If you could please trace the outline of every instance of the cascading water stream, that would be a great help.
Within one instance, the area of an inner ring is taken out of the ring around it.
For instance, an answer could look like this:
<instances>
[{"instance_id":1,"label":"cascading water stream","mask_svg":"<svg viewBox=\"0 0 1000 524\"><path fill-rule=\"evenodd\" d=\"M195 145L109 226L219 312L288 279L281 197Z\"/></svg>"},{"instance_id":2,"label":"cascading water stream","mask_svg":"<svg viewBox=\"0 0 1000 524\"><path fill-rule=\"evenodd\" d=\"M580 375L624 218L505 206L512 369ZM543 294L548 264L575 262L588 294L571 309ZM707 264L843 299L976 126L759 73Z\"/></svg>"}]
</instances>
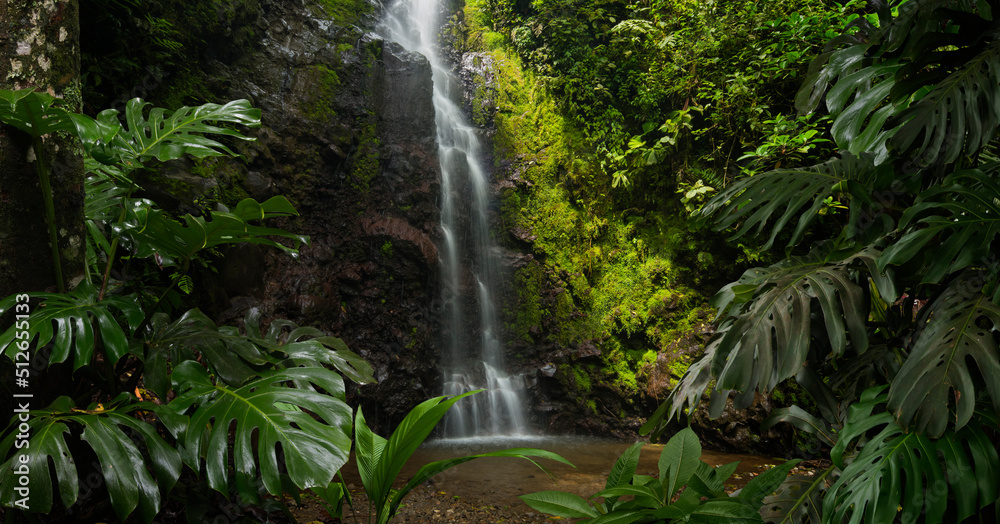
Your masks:
<instances>
[{"instance_id":1,"label":"cascading water stream","mask_svg":"<svg viewBox=\"0 0 1000 524\"><path fill-rule=\"evenodd\" d=\"M456 100L461 94L461 86L437 56L434 40L440 26L438 0L398 0L387 9L382 24L384 34L410 51L423 54L431 64L433 72L433 101L441 166L441 224L444 240L441 252L442 296L444 307L445 331L444 350L442 354L444 394L454 395L477 389L487 390L461 402L451 409L444 423L446 437L524 435L527 431L524 409L524 385L522 377L508 375L504 368L502 344L498 337L498 319L493 301L502 273L489 232L490 187L480 163L480 146L475 129L470 126Z\"/></svg>"}]
</instances>

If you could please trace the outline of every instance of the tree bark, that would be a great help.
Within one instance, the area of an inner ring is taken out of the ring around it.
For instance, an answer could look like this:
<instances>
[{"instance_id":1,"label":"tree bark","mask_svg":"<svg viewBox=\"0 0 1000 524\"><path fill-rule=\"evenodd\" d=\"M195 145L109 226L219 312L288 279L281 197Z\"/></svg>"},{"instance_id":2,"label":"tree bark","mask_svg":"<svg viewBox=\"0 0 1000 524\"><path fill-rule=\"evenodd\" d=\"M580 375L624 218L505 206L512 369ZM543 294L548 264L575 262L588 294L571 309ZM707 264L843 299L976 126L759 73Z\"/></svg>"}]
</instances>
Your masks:
<instances>
[{"instance_id":1,"label":"tree bark","mask_svg":"<svg viewBox=\"0 0 1000 524\"><path fill-rule=\"evenodd\" d=\"M40 160L31 147L31 138L13 127L0 124L0 298L15 293L44 290L57 287L45 211L35 162L43 161L49 166L64 287L70 288L83 274L85 259L83 164L78 143L68 136L43 136L43 153ZM22 89L32 87L63 99L63 108L77 112L82 108L80 86L79 1L29 0L14 1L6 0L0 6L0 86L6 89Z\"/></svg>"}]
</instances>

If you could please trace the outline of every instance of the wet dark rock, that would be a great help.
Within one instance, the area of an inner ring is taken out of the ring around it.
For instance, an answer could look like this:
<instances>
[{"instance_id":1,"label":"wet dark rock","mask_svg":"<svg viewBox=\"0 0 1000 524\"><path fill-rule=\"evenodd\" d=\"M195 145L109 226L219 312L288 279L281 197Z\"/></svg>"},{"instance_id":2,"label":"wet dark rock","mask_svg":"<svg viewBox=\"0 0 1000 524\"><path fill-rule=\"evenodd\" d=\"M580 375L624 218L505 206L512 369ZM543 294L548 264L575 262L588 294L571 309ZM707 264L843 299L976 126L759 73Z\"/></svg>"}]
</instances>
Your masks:
<instances>
[{"instance_id":1,"label":"wet dark rock","mask_svg":"<svg viewBox=\"0 0 1000 524\"><path fill-rule=\"evenodd\" d=\"M779 424L765 431L761 430L760 423L769 416L774 407L771 400L763 395L757 394L748 409L734 409L731 397L727 402L722 414L717 419L711 419L707 412L707 397L700 408L696 410L691 420L691 424L704 445L709 448L724 451L757 453L772 456L781 455L793 447L793 432L788 424Z\"/></svg>"},{"instance_id":2,"label":"wet dark rock","mask_svg":"<svg viewBox=\"0 0 1000 524\"><path fill-rule=\"evenodd\" d=\"M352 350L365 354L384 382L348 390L354 402L364 404L372 422L386 428L397 423L410 408L440 390L436 356L437 328L429 306L437 296L438 199L440 187L430 67L427 60L371 33L377 18L371 16L345 27L324 16L321 7L301 1L253 0L237 7L231 42L221 35L204 35L220 44L202 58L200 83L223 99L247 98L262 111L262 127L250 131L257 141L230 145L246 159L223 159L212 165L215 178L192 175L192 164L174 163L159 170L158 202L176 186L187 188L169 207L180 212L199 211L194 200L213 196L231 206L247 195L261 201L282 194L294 204L301 215L269 224L311 237L296 258L266 247L234 248L226 251L217 276L207 272L196 280L208 309L219 321L238 321L249 307L260 307L264 322L283 317L343 338ZM245 30L255 33L253 41L242 40ZM164 91L181 89L167 81Z\"/></svg>"}]
</instances>

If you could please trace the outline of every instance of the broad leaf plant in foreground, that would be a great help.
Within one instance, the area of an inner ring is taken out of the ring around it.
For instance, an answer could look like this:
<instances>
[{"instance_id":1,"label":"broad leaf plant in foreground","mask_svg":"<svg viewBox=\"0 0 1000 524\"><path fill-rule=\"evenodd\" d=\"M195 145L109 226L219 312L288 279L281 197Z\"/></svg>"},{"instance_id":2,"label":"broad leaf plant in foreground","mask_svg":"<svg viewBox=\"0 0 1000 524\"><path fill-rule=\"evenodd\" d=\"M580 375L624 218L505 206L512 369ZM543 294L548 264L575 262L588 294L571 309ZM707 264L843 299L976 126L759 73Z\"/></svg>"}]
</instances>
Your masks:
<instances>
[{"instance_id":1,"label":"broad leaf plant in foreground","mask_svg":"<svg viewBox=\"0 0 1000 524\"><path fill-rule=\"evenodd\" d=\"M708 392L710 414L718 415L730 397L737 407L745 407L758 395L792 379L812 397L812 405L776 409L763 428L785 421L817 438L830 452L831 466L811 478L793 477L772 496L762 512L769 522L957 522L996 513L1000 497L997 418L1000 408L1000 164L995 154L1000 114L1000 2L965 0L870 0L871 15L855 18L813 63L796 101L801 112L827 112L835 118L831 133L841 152L823 165L765 172L735 182L694 213L697 222L741 236L760 233L767 247L784 242L786 258L769 267L753 268L716 295L717 331L698 360L643 429L658 439L669 420L691 414ZM821 218L820 203L830 196L849 203L847 214Z\"/></svg>"}]
</instances>

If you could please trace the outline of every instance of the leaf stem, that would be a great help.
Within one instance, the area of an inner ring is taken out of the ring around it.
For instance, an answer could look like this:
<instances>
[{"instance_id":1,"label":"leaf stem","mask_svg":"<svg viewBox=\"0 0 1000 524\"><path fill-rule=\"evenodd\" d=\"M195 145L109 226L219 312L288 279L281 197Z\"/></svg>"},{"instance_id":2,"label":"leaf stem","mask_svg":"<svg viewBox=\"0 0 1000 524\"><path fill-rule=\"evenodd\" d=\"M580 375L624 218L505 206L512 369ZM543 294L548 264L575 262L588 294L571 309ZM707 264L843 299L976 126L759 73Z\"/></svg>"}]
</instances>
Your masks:
<instances>
[{"instance_id":1,"label":"leaf stem","mask_svg":"<svg viewBox=\"0 0 1000 524\"><path fill-rule=\"evenodd\" d=\"M33 140L33 147L36 159L36 168L38 173L40 186L45 207L46 219L49 232L49 239L58 291L61 293L65 292L65 283L64 283L55 217L54 205L48 167L43 163L43 144L40 136L34 135ZM33 112L31 120L35 120ZM36 129L38 124L33 122Z\"/></svg>"},{"instance_id":2,"label":"leaf stem","mask_svg":"<svg viewBox=\"0 0 1000 524\"><path fill-rule=\"evenodd\" d=\"M101 287L98 298L99 301L103 299L105 295L110 276L110 271L115 260L120 237L120 234L114 236L111 244L106 267L103 277ZM126 194L122 196L121 203L121 213L119 217L117 225L119 226L124 222L127 212L127 206L130 198L136 187L134 177L129 177L131 185Z\"/></svg>"}]
</instances>

